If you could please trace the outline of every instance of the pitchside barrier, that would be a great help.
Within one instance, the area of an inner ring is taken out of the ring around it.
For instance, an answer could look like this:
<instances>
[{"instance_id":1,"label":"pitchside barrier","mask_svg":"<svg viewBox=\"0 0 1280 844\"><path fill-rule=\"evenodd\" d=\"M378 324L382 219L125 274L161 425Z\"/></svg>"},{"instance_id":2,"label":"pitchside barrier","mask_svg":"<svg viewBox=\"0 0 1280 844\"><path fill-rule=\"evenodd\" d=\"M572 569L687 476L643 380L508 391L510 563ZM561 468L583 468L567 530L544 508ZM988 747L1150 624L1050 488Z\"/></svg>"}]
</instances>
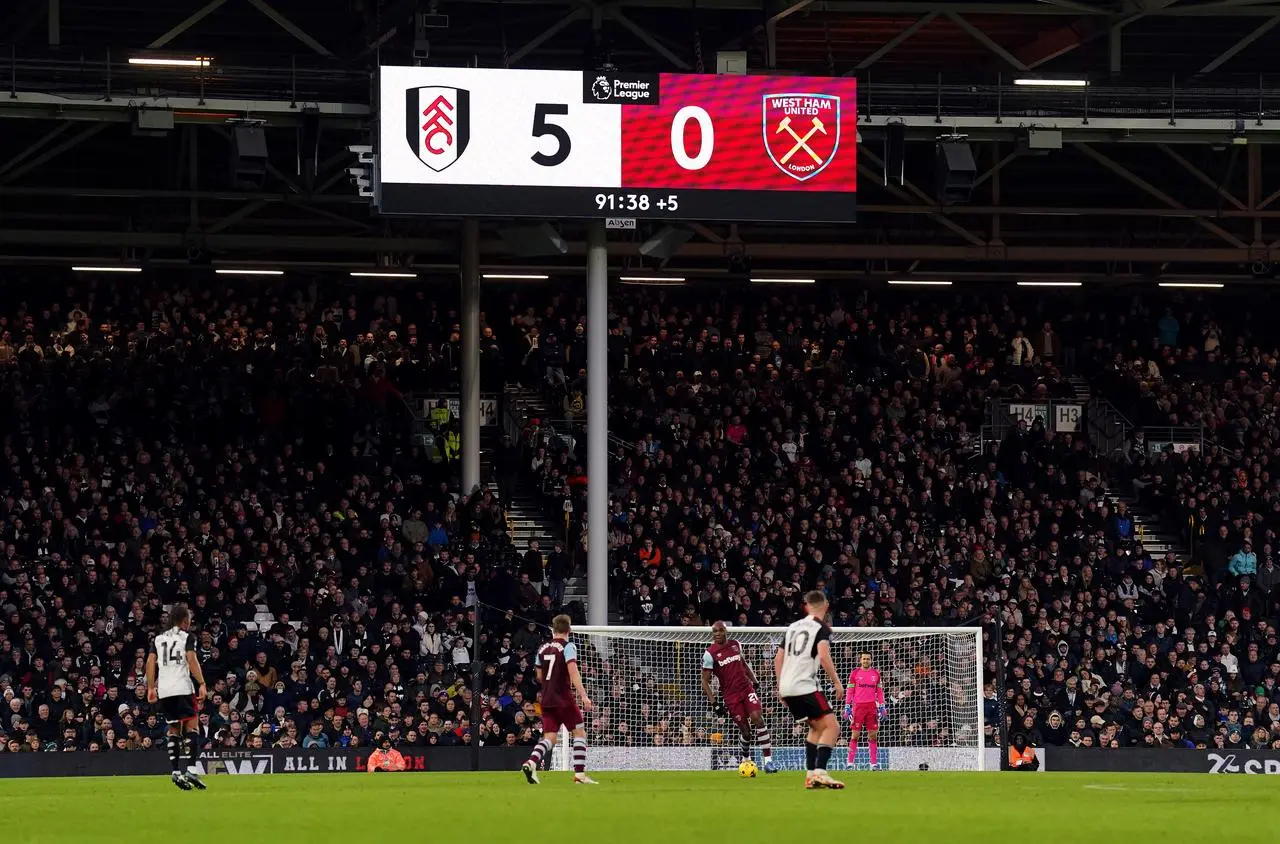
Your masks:
<instances>
[{"instance_id":1,"label":"pitchside barrier","mask_svg":"<svg viewBox=\"0 0 1280 844\"><path fill-rule=\"evenodd\" d=\"M355 750L336 748L303 750L222 750L201 754L197 770L205 775L244 775L366 772L370 748ZM0 778L28 777L166 775L170 772L167 753L159 751L89 753L83 751L38 753L0 754ZM459 772L472 770L472 753L469 747L402 748L407 771ZM480 754L480 769L495 771L516 771L528 755L529 747L484 748Z\"/></svg>"},{"instance_id":2,"label":"pitchside barrier","mask_svg":"<svg viewBox=\"0 0 1280 844\"><path fill-rule=\"evenodd\" d=\"M1248 774L1265 774L1280 775L1280 750L1216 750L1130 748L1109 750L1064 748L1053 747L1046 750L1043 762L1049 771L1062 772L1173 773Z\"/></svg>"},{"instance_id":3,"label":"pitchside barrier","mask_svg":"<svg viewBox=\"0 0 1280 844\"><path fill-rule=\"evenodd\" d=\"M1037 750L1043 772L1280 774L1280 751L1247 751L1130 748L1110 750L1049 747ZM355 773L367 771L368 750L318 749L314 750L225 750L202 754L198 769L206 776L238 775ZM170 769L164 751L92 753L84 752L0 754L0 779L34 777L167 775ZM471 749L464 747L403 749L408 771L462 772L471 771ZM529 752L525 747L483 748L480 754L480 770L516 772ZM915 762L920 748L880 748L887 767L892 770L918 770L905 763L906 757ZM589 760L599 753L626 752L634 764L650 753L670 753L672 748L628 748L592 748ZM986 771L998 771L999 750L987 748L983 766ZM832 758L833 770L847 768L839 748ZM700 757L687 763L706 762L703 770L714 769L717 759ZM792 748L778 748L778 754L791 754ZM671 760L654 760L654 769ZM691 749L685 752L697 753L704 749ZM800 761L782 757L783 762Z\"/></svg>"}]
</instances>

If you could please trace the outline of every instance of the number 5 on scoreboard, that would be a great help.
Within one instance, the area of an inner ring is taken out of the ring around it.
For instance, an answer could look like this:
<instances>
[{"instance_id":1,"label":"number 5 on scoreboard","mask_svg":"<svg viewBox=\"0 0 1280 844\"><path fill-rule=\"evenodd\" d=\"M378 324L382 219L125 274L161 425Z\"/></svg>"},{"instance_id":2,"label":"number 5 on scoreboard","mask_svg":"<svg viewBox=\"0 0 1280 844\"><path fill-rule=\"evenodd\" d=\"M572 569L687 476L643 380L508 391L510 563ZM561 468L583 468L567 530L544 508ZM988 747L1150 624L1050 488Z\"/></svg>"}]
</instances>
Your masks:
<instances>
[{"instance_id":1,"label":"number 5 on scoreboard","mask_svg":"<svg viewBox=\"0 0 1280 844\"><path fill-rule=\"evenodd\" d=\"M531 160L544 167L552 167L561 164L569 157L572 146L570 136L564 127L548 119L554 116L566 116L570 113L566 104L555 104L537 103L535 107L533 121L532 134L535 138L552 137L556 141L555 151L548 154L538 150L531 156Z\"/></svg>"}]
</instances>

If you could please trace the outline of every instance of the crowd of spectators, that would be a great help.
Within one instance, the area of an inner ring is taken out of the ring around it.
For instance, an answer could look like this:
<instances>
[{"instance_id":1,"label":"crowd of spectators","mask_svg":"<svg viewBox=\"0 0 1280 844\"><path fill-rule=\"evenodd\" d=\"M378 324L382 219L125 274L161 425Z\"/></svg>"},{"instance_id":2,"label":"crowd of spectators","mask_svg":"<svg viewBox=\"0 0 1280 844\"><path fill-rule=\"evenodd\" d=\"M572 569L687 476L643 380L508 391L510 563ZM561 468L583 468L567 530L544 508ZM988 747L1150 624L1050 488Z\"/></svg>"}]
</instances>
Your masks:
<instances>
[{"instance_id":1,"label":"crowd of spectators","mask_svg":"<svg viewBox=\"0 0 1280 844\"><path fill-rule=\"evenodd\" d=\"M661 289L615 296L610 315L610 430L621 439L610 465L611 595L624 622L649 625L705 624L718 618L751 625L786 624L804 590L823 587L833 598L836 625L955 625L985 622L988 743L996 740L996 680L1003 665L1009 730L1049 745L1280 747L1280 655L1270 523L1280 511L1270 484L1275 448L1271 354L1223 328L1208 308L1170 299L1189 325L1138 298L899 297L871 292L845 298L822 291L723 297ZM999 442L980 438L989 400L1071 398L1063 368L1085 375L1143 425L1206 422L1207 453L1147 453L1139 427L1122 455L1097 454L1085 435L1017 424ZM542 420L532 420L525 433L531 473L568 513L583 513L586 479L580 439ZM1131 514L1108 493L1144 491L1143 502L1176 501L1212 539L1199 539L1194 564L1145 550ZM560 298L542 318L561 336L581 336L582 303ZM546 375L547 393L573 411L583 386ZM637 682L626 712L653 704ZM541 372L577 364L561 348ZM680 724L681 704L675 702L653 719ZM938 736L913 735L912 743L937 744ZM1003 624L1003 642L994 642L996 615ZM513 321L513 331L531 333L535 327ZM597 741L611 729L597 718Z\"/></svg>"},{"instance_id":2,"label":"crowd of spectators","mask_svg":"<svg viewBox=\"0 0 1280 844\"><path fill-rule=\"evenodd\" d=\"M322 283L230 286L177 277L150 282L11 280L0 325L0 588L0 752L154 747L165 726L146 703L143 664L149 637L165 625L165 607L178 600L191 604L211 698L200 716L206 746L367 745L373 730L386 729L400 742L468 743L472 614L478 600L540 618L552 609L520 577L501 502L488 490L459 490L453 466L413 437L405 395L456 384L457 313L411 289L326 287ZM526 664L522 680L504 632L527 647L528 627L497 613L483 651L502 672L486 671L485 688L498 703L481 726L486 743L528 738L524 700L534 698Z\"/></svg>"},{"instance_id":3,"label":"crowd of spectators","mask_svg":"<svg viewBox=\"0 0 1280 844\"><path fill-rule=\"evenodd\" d=\"M805 589L827 589L839 626L984 624L988 742L998 720L997 677L1004 680L1009 728L1043 745L1280 747L1280 655L1275 561L1275 359L1262 326L1190 301L1017 298L863 292L842 297L820 287L797 292L624 289L610 304L610 589L617 618L640 625L786 624ZM0 585L0 751L149 748L161 732L140 680L144 648L173 600L192 604L211 698L200 717L206 747L364 746L381 729L398 745L529 743L537 727L531 655L583 554L586 355L582 299L527 289L486 299L482 366L485 383L539 385L561 419L531 418L506 459L537 486L567 529L563 545L519 557L507 535L502 493L459 489L453 463L414 438L405 397L455 385L459 348L456 303L431 301L419 289L204 285L129 281L23 286L0 320ZM1151 449L1138 427L1120 453L1096 453L1085 435L1017 424L998 442L982 435L990 400L1070 398L1066 371L1081 373L1140 426L1202 424L1205 450ZM720 726L653 675L617 662L586 678L604 703L589 727L596 744L700 743ZM1115 490L1135 493L1194 549L1191 564L1146 550ZM935 746L955 739L948 727L908 715L891 724L901 742ZM474 611L485 610L479 687L472 680ZM908 672L886 690L900 699L920 681Z\"/></svg>"}]
</instances>

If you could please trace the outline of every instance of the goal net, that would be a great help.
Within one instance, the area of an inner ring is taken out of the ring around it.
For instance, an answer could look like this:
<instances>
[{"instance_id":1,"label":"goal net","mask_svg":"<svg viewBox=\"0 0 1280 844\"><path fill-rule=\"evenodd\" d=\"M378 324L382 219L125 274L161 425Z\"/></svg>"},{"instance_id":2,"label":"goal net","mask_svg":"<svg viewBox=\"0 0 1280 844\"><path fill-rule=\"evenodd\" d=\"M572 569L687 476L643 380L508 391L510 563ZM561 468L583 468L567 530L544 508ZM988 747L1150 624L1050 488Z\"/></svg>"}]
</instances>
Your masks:
<instances>
[{"instance_id":1,"label":"goal net","mask_svg":"<svg viewBox=\"0 0 1280 844\"><path fill-rule=\"evenodd\" d=\"M584 714L590 749L589 767L598 770L710 770L736 768L741 752L738 727L731 720L710 710L701 686L702 655L711 640L711 628L667 627L575 627L571 638L578 644L578 666L595 709ZM866 652L881 673L888 715L881 721L878 739L878 767L893 770L978 770L982 769L983 731L980 628L834 628L831 653L843 683ZM795 721L777 695L772 661L785 633L783 628L730 628L730 638L738 640L757 678L765 722L772 733L774 763L784 770L803 770L806 726ZM843 719L840 744L831 758L831 770L846 770L850 727ZM568 769L566 733L549 761L552 768ZM870 767L865 734L860 739L854 767ZM820 684L839 717L844 705L820 676ZM753 745L752 757L761 764L760 747Z\"/></svg>"}]
</instances>

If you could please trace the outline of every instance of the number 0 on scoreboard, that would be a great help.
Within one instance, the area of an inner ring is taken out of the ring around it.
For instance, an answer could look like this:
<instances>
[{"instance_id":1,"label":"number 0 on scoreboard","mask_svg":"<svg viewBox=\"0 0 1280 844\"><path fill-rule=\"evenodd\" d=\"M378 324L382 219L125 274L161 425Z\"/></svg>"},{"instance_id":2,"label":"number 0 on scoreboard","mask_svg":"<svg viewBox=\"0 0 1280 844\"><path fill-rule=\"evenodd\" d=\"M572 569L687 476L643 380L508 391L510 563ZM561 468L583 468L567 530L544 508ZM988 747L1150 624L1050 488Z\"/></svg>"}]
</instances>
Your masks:
<instances>
[{"instance_id":1,"label":"number 0 on scoreboard","mask_svg":"<svg viewBox=\"0 0 1280 844\"><path fill-rule=\"evenodd\" d=\"M856 211L856 82L845 78L641 74L454 68L385 67L381 69L377 202L382 213L475 216L589 218L625 214L641 218L765 221L853 221Z\"/></svg>"}]
</instances>

